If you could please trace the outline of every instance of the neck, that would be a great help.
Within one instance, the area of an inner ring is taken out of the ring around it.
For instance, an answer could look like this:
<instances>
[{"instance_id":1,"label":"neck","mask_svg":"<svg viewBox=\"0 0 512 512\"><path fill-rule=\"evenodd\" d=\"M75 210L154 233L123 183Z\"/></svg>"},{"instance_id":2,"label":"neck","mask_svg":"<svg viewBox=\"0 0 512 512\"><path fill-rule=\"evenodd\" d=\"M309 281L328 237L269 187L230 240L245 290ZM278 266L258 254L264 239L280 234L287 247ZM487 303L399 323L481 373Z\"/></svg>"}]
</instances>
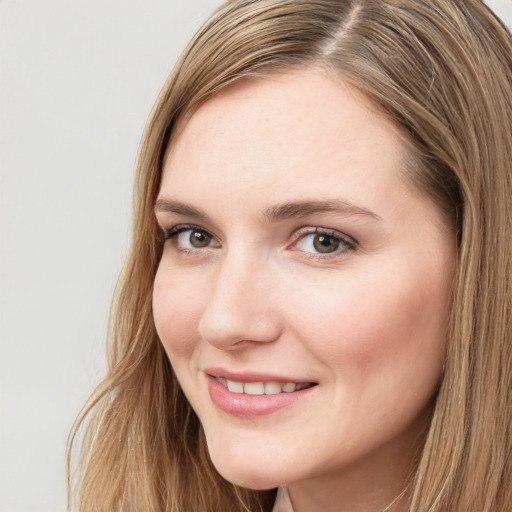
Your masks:
<instances>
[{"instance_id":1,"label":"neck","mask_svg":"<svg viewBox=\"0 0 512 512\"><path fill-rule=\"evenodd\" d=\"M406 479L404 478L402 486L394 486L381 487L371 483L364 488L360 485L356 488L351 487L348 482L344 482L345 485L341 485L339 479L335 482L323 481L317 485L313 482L309 482L310 485L294 486L288 489L294 512L406 512L407 506Z\"/></svg>"},{"instance_id":2,"label":"neck","mask_svg":"<svg viewBox=\"0 0 512 512\"><path fill-rule=\"evenodd\" d=\"M337 471L329 471L306 480L289 483L287 487L294 512L406 512L408 508L408 486L414 471L418 443L416 438L416 442L410 444L410 450L403 450L403 439L398 443L397 450L393 450L389 445L383 450L370 453L366 457L346 466Z\"/></svg>"}]
</instances>

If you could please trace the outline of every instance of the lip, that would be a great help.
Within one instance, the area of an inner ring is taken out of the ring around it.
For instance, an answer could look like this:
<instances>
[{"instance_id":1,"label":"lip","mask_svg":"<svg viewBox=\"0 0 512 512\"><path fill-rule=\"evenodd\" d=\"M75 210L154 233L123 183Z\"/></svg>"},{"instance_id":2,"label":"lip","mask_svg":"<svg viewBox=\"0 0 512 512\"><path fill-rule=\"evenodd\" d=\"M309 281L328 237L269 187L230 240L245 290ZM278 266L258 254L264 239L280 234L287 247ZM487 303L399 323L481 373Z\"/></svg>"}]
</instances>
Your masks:
<instances>
[{"instance_id":1,"label":"lip","mask_svg":"<svg viewBox=\"0 0 512 512\"><path fill-rule=\"evenodd\" d=\"M213 367L211 368L207 368L203 371L208 375L214 377L218 377L239 382L277 382L282 384L291 382L296 383L311 383L315 381L311 380L292 377L286 377L273 374L256 372L232 372L222 368Z\"/></svg>"},{"instance_id":2,"label":"lip","mask_svg":"<svg viewBox=\"0 0 512 512\"><path fill-rule=\"evenodd\" d=\"M216 377L243 382L253 382L270 381L283 383L290 382L298 383L311 382L311 381L284 378L273 375L252 373L234 373L223 370L216 370L210 369L205 372L208 384L208 389L212 402L221 410L231 415L244 418L252 418L266 416L288 407L305 398L318 386L315 385L308 388L288 393L282 393L270 395L254 395L235 393L230 391L219 382Z\"/></svg>"}]
</instances>

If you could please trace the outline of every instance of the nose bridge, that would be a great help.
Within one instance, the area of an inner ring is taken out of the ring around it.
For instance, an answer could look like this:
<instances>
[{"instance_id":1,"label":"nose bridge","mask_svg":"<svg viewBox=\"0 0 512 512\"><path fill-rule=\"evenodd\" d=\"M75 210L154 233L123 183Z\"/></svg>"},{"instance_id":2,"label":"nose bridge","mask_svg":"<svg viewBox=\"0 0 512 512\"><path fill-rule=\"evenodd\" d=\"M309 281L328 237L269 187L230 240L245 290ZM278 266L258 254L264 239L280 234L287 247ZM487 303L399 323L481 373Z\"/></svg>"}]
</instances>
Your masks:
<instances>
[{"instance_id":1,"label":"nose bridge","mask_svg":"<svg viewBox=\"0 0 512 512\"><path fill-rule=\"evenodd\" d=\"M208 342L220 348L229 348L242 341L263 342L273 341L279 334L279 328L274 309L271 304L270 283L272 282L270 269L267 261L247 248L239 247L227 252L220 263L211 289L210 296L200 321L199 327L202 337Z\"/></svg>"}]
</instances>

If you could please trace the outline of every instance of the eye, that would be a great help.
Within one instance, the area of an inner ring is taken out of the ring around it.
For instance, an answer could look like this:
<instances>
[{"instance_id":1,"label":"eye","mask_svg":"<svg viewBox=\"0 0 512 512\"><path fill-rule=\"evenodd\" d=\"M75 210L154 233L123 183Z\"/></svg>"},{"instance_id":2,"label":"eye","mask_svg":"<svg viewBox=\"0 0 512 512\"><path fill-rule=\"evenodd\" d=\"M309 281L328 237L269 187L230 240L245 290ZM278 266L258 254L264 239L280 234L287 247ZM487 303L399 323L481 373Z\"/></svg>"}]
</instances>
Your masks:
<instances>
[{"instance_id":1,"label":"eye","mask_svg":"<svg viewBox=\"0 0 512 512\"><path fill-rule=\"evenodd\" d=\"M326 255L343 253L355 249L356 243L352 238L337 231L318 228L309 228L309 232L305 230L297 234L298 238L291 249L319 255Z\"/></svg>"},{"instance_id":2,"label":"eye","mask_svg":"<svg viewBox=\"0 0 512 512\"><path fill-rule=\"evenodd\" d=\"M207 231L195 226L181 225L182 226L177 226L164 233L165 240L171 240L173 245L179 250L187 251L204 249L210 247L219 247L218 243L212 235Z\"/></svg>"}]
</instances>

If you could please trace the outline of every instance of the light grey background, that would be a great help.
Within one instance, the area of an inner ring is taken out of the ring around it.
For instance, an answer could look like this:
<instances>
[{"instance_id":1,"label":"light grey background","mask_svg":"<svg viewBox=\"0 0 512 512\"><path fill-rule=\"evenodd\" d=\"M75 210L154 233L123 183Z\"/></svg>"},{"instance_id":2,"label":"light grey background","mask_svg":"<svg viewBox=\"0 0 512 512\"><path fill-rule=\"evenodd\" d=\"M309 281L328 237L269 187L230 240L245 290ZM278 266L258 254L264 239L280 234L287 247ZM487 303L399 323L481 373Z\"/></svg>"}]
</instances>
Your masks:
<instances>
[{"instance_id":1,"label":"light grey background","mask_svg":"<svg viewBox=\"0 0 512 512\"><path fill-rule=\"evenodd\" d=\"M145 121L159 90L181 50L203 19L221 0L0 0L0 512L60 512L65 510L64 458L66 440L72 421L105 368L104 344L109 302L127 247L130 226L131 184L138 145ZM509 25L512 18L512 0L488 1Z\"/></svg>"}]
</instances>

